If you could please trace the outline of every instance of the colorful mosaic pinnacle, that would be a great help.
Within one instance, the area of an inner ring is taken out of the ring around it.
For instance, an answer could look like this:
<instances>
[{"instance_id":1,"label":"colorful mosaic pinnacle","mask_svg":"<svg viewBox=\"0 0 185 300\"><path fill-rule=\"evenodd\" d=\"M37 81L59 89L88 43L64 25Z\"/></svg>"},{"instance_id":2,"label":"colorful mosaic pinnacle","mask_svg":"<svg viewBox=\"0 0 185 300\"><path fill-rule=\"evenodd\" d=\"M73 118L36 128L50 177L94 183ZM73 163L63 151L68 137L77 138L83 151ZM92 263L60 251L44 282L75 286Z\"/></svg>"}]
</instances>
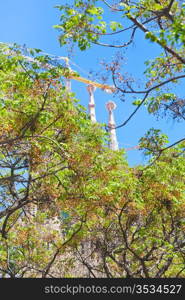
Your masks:
<instances>
[{"instance_id":1,"label":"colorful mosaic pinnacle","mask_svg":"<svg viewBox=\"0 0 185 300\"><path fill-rule=\"evenodd\" d=\"M109 118L108 125L110 137L110 140L109 145L110 149L114 150L118 150L119 149L118 144L116 132L116 127L113 111L114 110L116 109L116 105L115 102L111 101L110 101L106 103L106 107L109 113Z\"/></svg>"},{"instance_id":2,"label":"colorful mosaic pinnacle","mask_svg":"<svg viewBox=\"0 0 185 300\"><path fill-rule=\"evenodd\" d=\"M96 121L95 105L94 95L94 91L97 89L92 85L88 85L87 88L89 95L89 106L88 104L89 110L90 118L93 123L97 122Z\"/></svg>"}]
</instances>

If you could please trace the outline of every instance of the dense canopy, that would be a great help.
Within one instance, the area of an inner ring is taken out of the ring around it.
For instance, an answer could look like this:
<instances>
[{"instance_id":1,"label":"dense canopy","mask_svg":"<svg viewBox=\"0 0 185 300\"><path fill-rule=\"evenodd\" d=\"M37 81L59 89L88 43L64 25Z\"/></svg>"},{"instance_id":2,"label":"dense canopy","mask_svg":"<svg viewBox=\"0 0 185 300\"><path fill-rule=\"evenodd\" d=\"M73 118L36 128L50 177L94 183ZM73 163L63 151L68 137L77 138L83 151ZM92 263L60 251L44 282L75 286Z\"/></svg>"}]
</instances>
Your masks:
<instances>
[{"instance_id":1,"label":"dense canopy","mask_svg":"<svg viewBox=\"0 0 185 300\"><path fill-rule=\"evenodd\" d=\"M101 124L91 122L89 117L73 93L65 89L65 77L69 77L69 71L65 66L53 63L49 56L45 55L38 49L31 49L27 54L17 44L10 48L4 44L0 50L0 232L0 277L180 277L185 277L185 239L184 235L185 223L185 137L171 145L167 144L167 136L155 128L151 128L140 141L140 148L149 158L148 165L132 167L128 164L124 150L112 151L108 146L108 135ZM143 104L147 105L149 113L161 112L164 108L172 113L172 118L184 120L184 100L165 90L167 84L179 84L178 79L184 78L184 19L185 9L182 1L109 1L79 1L59 7L62 12L61 24L57 26L61 31L60 40L62 46L69 42L76 43L83 51L93 43L101 44L101 38L131 31L131 40L116 45L114 41L108 46L121 48L133 42L136 30L141 30L149 40L161 46L162 54L147 65L148 80L142 90L136 90L134 83L122 80L118 61L107 67L119 95L130 94L142 94L143 98L134 102L134 115ZM107 25L102 17L105 8L121 15L126 25L113 20Z\"/></svg>"}]
</instances>

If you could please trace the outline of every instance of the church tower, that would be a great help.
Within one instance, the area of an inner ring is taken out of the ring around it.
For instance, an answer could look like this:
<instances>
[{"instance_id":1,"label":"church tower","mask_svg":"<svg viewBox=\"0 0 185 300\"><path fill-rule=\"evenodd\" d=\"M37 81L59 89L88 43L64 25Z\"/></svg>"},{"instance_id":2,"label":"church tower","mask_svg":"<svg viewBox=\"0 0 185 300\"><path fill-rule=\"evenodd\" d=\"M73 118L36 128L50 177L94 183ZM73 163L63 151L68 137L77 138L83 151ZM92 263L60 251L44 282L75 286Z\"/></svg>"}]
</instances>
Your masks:
<instances>
[{"instance_id":1,"label":"church tower","mask_svg":"<svg viewBox=\"0 0 185 300\"><path fill-rule=\"evenodd\" d=\"M115 150L119 150L117 138L116 131L116 126L114 116L113 110L117 109L116 108L116 106L115 102L111 101L110 100L107 104L106 102L106 107L109 113L109 118L108 125L110 138L110 142L109 145L110 149Z\"/></svg>"},{"instance_id":2,"label":"church tower","mask_svg":"<svg viewBox=\"0 0 185 300\"><path fill-rule=\"evenodd\" d=\"M88 104L89 110L90 118L93 123L97 122L96 121L95 105L94 94L94 92L96 88L92 85L88 85L87 88L89 95L89 106Z\"/></svg>"}]
</instances>

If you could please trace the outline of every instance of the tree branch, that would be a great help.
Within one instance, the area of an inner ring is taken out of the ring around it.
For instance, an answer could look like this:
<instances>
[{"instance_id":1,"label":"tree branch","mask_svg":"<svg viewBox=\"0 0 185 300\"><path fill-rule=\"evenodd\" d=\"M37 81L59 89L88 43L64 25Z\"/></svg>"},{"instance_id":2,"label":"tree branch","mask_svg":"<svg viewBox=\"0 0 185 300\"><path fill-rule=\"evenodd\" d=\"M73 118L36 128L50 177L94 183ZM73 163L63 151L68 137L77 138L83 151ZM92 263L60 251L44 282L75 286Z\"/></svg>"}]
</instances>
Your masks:
<instances>
[{"instance_id":1,"label":"tree branch","mask_svg":"<svg viewBox=\"0 0 185 300\"><path fill-rule=\"evenodd\" d=\"M133 117L144 103L146 99L148 96L149 92L147 93L146 94L141 102L137 107L131 114L127 119L126 121L125 121L121 124L114 128L116 129L120 128L126 125Z\"/></svg>"},{"instance_id":2,"label":"tree branch","mask_svg":"<svg viewBox=\"0 0 185 300\"><path fill-rule=\"evenodd\" d=\"M157 43L164 49L174 57L182 63L185 64L185 59L183 58L176 52L171 48L169 47L165 44L160 41L160 39L156 38L156 43ZM141 23L135 18L130 15L130 16L127 17L139 28L145 33L150 33L150 31Z\"/></svg>"}]
</instances>

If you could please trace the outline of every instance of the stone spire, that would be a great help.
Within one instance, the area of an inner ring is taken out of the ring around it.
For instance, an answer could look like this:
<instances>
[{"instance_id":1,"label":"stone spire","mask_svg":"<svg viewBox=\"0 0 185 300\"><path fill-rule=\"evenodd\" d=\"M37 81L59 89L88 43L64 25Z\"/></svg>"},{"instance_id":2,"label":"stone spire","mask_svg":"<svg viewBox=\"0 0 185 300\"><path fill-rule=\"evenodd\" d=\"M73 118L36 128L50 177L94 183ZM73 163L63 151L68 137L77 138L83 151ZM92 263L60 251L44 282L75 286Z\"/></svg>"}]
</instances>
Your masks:
<instances>
[{"instance_id":1,"label":"stone spire","mask_svg":"<svg viewBox=\"0 0 185 300\"><path fill-rule=\"evenodd\" d=\"M94 123L96 122L95 104L94 97L94 92L96 88L92 85L88 85L87 88L89 95L89 112L91 121Z\"/></svg>"},{"instance_id":2,"label":"stone spire","mask_svg":"<svg viewBox=\"0 0 185 300\"><path fill-rule=\"evenodd\" d=\"M107 104L106 102L106 107L107 107L109 114L109 120L108 124L110 137L110 143L109 145L110 149L114 150L118 150L119 149L118 144L116 132L115 126L116 128L114 117L113 110L116 109L116 105L115 102L111 101L110 100Z\"/></svg>"}]
</instances>

